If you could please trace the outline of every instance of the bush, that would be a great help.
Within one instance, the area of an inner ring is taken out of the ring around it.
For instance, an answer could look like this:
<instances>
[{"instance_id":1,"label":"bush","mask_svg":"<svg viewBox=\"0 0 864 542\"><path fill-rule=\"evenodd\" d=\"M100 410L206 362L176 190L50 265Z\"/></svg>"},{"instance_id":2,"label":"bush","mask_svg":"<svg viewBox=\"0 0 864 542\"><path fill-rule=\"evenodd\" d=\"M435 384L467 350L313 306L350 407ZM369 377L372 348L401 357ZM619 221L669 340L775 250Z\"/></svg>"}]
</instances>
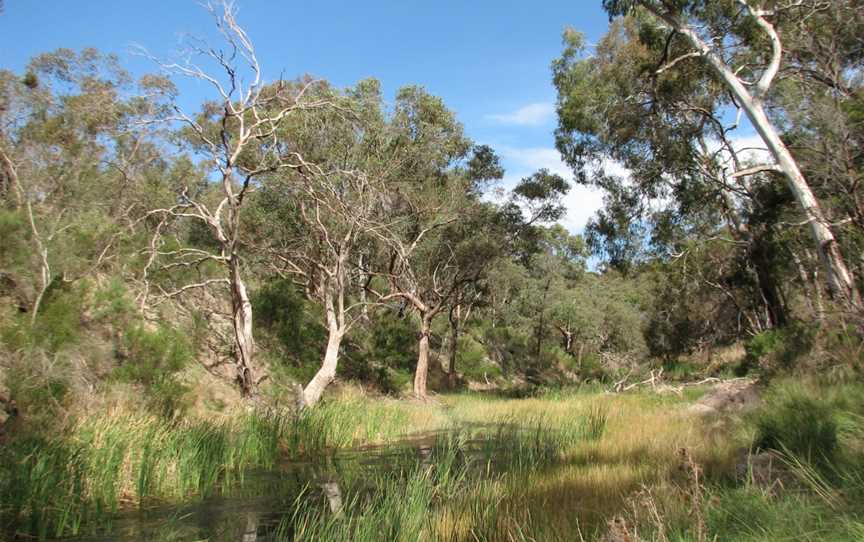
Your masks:
<instances>
[{"instance_id":1,"label":"bush","mask_svg":"<svg viewBox=\"0 0 864 542\"><path fill-rule=\"evenodd\" d=\"M155 383L166 376L181 371L193 356L190 344L185 335L181 332L161 324L151 331L140 324L135 324L126 331L124 338L124 348L123 357L128 358L117 371L118 375L127 380L147 384Z\"/></svg>"},{"instance_id":2,"label":"bush","mask_svg":"<svg viewBox=\"0 0 864 542\"><path fill-rule=\"evenodd\" d=\"M271 346L278 348L283 355L291 359L294 369L314 367L313 374L320 362L326 342L326 331L321 324L322 319L319 308L305 299L294 284L286 280L277 280L266 284L253 295L254 317L257 328L263 332L258 335L262 340L271 339Z\"/></svg>"},{"instance_id":3,"label":"bush","mask_svg":"<svg viewBox=\"0 0 864 542\"><path fill-rule=\"evenodd\" d=\"M373 376L372 383L382 392L388 394L398 394L408 389L410 389L413 381L413 372L403 369L396 369L388 367L379 367Z\"/></svg>"},{"instance_id":4,"label":"bush","mask_svg":"<svg viewBox=\"0 0 864 542\"><path fill-rule=\"evenodd\" d=\"M775 450L790 453L809 463L819 465L828 465L836 454L838 445L837 426L832 408L827 404L813 397L800 387L789 387L782 390L770 398L757 416L755 445L757 449Z\"/></svg>"},{"instance_id":5,"label":"bush","mask_svg":"<svg viewBox=\"0 0 864 542\"><path fill-rule=\"evenodd\" d=\"M603 363L599 355L592 352L583 354L579 368L579 376L584 381L594 381L606 383L610 380L610 373Z\"/></svg>"},{"instance_id":6,"label":"bush","mask_svg":"<svg viewBox=\"0 0 864 542\"><path fill-rule=\"evenodd\" d=\"M51 353L55 353L70 345L78 344L81 337L81 317L83 310L83 301L86 292L83 284L73 288L58 279L51 284L45 294L36 320L31 324L31 313L24 313L16 315L9 324L0 331L0 340L11 350L43 349Z\"/></svg>"},{"instance_id":7,"label":"bush","mask_svg":"<svg viewBox=\"0 0 864 542\"><path fill-rule=\"evenodd\" d=\"M736 375L743 376L753 370L758 368L763 375L770 376L780 371L788 371L794 368L798 360L812 349L814 338L814 329L796 323L783 328L777 328L765 331L754 336L745 345L745 356L741 363L736 369Z\"/></svg>"},{"instance_id":8,"label":"bush","mask_svg":"<svg viewBox=\"0 0 864 542\"><path fill-rule=\"evenodd\" d=\"M125 333L121 358L125 358L124 363L115 370L115 376L122 380L144 385L148 392L148 402L158 412L168 417L173 417L184 410L187 405L184 398L189 389L176 379L176 373L182 370L193 357L193 351L189 340L184 333L161 324L152 331L139 324L134 324Z\"/></svg>"},{"instance_id":9,"label":"bush","mask_svg":"<svg viewBox=\"0 0 864 542\"><path fill-rule=\"evenodd\" d=\"M12 363L6 368L5 381L8 387L10 396L15 402L19 411L28 419L28 425L49 428L60 419L58 413L70 391L69 367L67 361L61 357L51 356L40 350L29 350L21 352L12 359Z\"/></svg>"},{"instance_id":10,"label":"bush","mask_svg":"<svg viewBox=\"0 0 864 542\"><path fill-rule=\"evenodd\" d=\"M456 369L457 373L461 373L466 380L477 381L483 381L487 379L495 379L502 376L501 368L497 365L490 362L484 346L477 341L470 335L464 335L459 343L457 355Z\"/></svg>"}]
</instances>

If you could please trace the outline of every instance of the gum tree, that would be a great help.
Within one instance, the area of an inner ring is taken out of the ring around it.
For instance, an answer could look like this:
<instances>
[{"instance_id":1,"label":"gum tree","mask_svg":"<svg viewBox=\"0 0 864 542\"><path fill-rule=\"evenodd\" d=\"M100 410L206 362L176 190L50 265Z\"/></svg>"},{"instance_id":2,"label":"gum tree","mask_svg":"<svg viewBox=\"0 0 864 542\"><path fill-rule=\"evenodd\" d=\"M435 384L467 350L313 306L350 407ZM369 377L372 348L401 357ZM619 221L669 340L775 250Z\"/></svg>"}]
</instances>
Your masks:
<instances>
[{"instance_id":1,"label":"gum tree","mask_svg":"<svg viewBox=\"0 0 864 542\"><path fill-rule=\"evenodd\" d=\"M747 175L759 172L776 172L782 175L810 229L814 244L825 269L830 290L841 303L852 310L860 311L862 307L861 295L843 257L830 223L798 163L781 136L781 132L769 116L766 106L783 66L785 49L781 37L783 23L809 18L817 12L832 8L830 3L802 0L787 3L763 2L756 0L727 0L712 2L685 0L604 0L603 6L611 16L631 14L639 16L647 14L669 31L663 63L655 69L656 74L671 71L689 62L702 62L708 67L713 77L722 82L731 97L730 103L745 114L768 149L773 161L736 171L733 175ZM675 48L682 41L687 45L685 49Z\"/></svg>"},{"instance_id":2,"label":"gum tree","mask_svg":"<svg viewBox=\"0 0 864 542\"><path fill-rule=\"evenodd\" d=\"M248 202L266 175L285 169L297 170L307 165L302 156L278 136L280 126L301 110L326 106L323 100L306 99L306 92L317 83L309 79L297 86L281 81L266 85L252 42L237 22L231 4L222 4L220 13L210 7L228 50L192 46L192 52L217 67L212 74L192 63L162 63L163 68L171 72L203 81L217 92L217 101L206 104L201 113L193 117L180 111L171 119L183 126L181 135L190 145L191 149L209 169L204 186L187 184L180 192L174 205L150 211L149 215L162 217L155 228L144 273L147 286L140 302L144 308L151 297L149 277L156 271L170 272L210 265L214 271L198 280L187 281L169 290L162 289L154 294L155 303L182 295L192 290L217 287L227 290L230 296L230 319L233 332L233 361L236 381L244 396L253 396L263 376L254 359L253 310L248 292L242 239L244 222L243 217ZM192 221L207 233L208 243L195 246L167 246L162 234L168 220Z\"/></svg>"}]
</instances>

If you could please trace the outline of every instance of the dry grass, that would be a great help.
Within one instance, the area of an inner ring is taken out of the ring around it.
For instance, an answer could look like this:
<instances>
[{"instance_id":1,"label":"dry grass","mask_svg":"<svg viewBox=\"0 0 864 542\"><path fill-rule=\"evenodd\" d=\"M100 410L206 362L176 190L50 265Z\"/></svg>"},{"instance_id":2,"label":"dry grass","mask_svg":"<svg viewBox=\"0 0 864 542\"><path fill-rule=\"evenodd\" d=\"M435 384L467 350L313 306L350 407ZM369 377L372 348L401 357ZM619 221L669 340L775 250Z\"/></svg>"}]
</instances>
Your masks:
<instances>
[{"instance_id":1,"label":"dry grass","mask_svg":"<svg viewBox=\"0 0 864 542\"><path fill-rule=\"evenodd\" d=\"M547 538L569 540L579 533L590 539L605 530L608 521L629 507L631 498L643 488L650 487L662 498L674 495L687 478L686 465L682 460L681 450L685 450L714 477L733 473L736 441L721 427L686 414L683 403L646 394L618 395L586 394L569 396L563 399L488 400L465 397L453 398L453 416L463 421L481 423L505 416L527 419L541 412L550 425L562 425L599 407L608 413L607 427L601 439L581 441L565 453L566 461L561 467L513 480L503 502L515 509L525 508L535 524L545 525Z\"/></svg>"}]
</instances>

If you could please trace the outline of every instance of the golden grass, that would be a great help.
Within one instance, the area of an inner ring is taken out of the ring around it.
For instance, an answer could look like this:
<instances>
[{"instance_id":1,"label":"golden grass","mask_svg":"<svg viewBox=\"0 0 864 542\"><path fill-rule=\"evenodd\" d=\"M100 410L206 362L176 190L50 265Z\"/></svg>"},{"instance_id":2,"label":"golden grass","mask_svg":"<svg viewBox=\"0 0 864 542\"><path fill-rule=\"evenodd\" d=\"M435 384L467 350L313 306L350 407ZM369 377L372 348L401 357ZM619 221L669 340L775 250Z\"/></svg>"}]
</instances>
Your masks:
<instances>
[{"instance_id":1,"label":"golden grass","mask_svg":"<svg viewBox=\"0 0 864 542\"><path fill-rule=\"evenodd\" d=\"M593 409L602 408L608 415L606 429L601 439L581 441L565 452L562 466L511 477L504 488L498 488L501 508L512 512L512 517L528 516L534 526L543 525L544 536L550 539L577 540L580 533L588 540L605 529L608 521L628 508L633 497L644 488L651 488L662 496L674 494L687 480L686 462L681 452L685 450L712 475L725 475L733 468L737 440L720 427L688 414L683 401L646 394L614 395L595 393L545 399L541 398L514 400L466 396L452 396L444 399L450 418L460 423L481 424L503 419L517 420L541 420L553 427L563 426ZM441 521L453 522L452 513L445 511Z\"/></svg>"}]
</instances>

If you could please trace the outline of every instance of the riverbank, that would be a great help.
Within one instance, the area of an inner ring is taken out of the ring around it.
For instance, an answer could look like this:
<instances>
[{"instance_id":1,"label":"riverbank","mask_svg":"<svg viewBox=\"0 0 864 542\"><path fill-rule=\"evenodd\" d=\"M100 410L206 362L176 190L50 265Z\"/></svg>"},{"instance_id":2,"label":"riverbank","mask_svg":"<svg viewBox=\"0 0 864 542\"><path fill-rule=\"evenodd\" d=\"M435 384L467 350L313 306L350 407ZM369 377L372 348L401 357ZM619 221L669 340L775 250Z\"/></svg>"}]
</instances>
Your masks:
<instances>
[{"instance_id":1,"label":"riverbank","mask_svg":"<svg viewBox=\"0 0 864 542\"><path fill-rule=\"evenodd\" d=\"M64 537L87 533L125 510L175 506L241 490L250 471L278 471L281 464L301 461L314 464L338 461L338 450L374 445L394 450L415 446L406 436L426 435L418 458L366 475L335 477L341 501L337 514L320 496L287 498L277 521L262 522L261 535L275 539L382 540L634 540L852 540L864 530L859 496L864 496L864 471L860 470L864 436L864 402L856 386L826 388L779 383L763 393L767 405L751 412L694 413L692 406L708 388L702 385L681 395L643 391L616 395L589 389L561 390L518 399L480 393L443 395L424 403L345 393L298 417L284 410L229 411L210 418L193 416L168 423L157 415L117 408L69 422L58 433L14 438L3 447L1 488L3 521L9 536Z\"/></svg>"}]
</instances>

